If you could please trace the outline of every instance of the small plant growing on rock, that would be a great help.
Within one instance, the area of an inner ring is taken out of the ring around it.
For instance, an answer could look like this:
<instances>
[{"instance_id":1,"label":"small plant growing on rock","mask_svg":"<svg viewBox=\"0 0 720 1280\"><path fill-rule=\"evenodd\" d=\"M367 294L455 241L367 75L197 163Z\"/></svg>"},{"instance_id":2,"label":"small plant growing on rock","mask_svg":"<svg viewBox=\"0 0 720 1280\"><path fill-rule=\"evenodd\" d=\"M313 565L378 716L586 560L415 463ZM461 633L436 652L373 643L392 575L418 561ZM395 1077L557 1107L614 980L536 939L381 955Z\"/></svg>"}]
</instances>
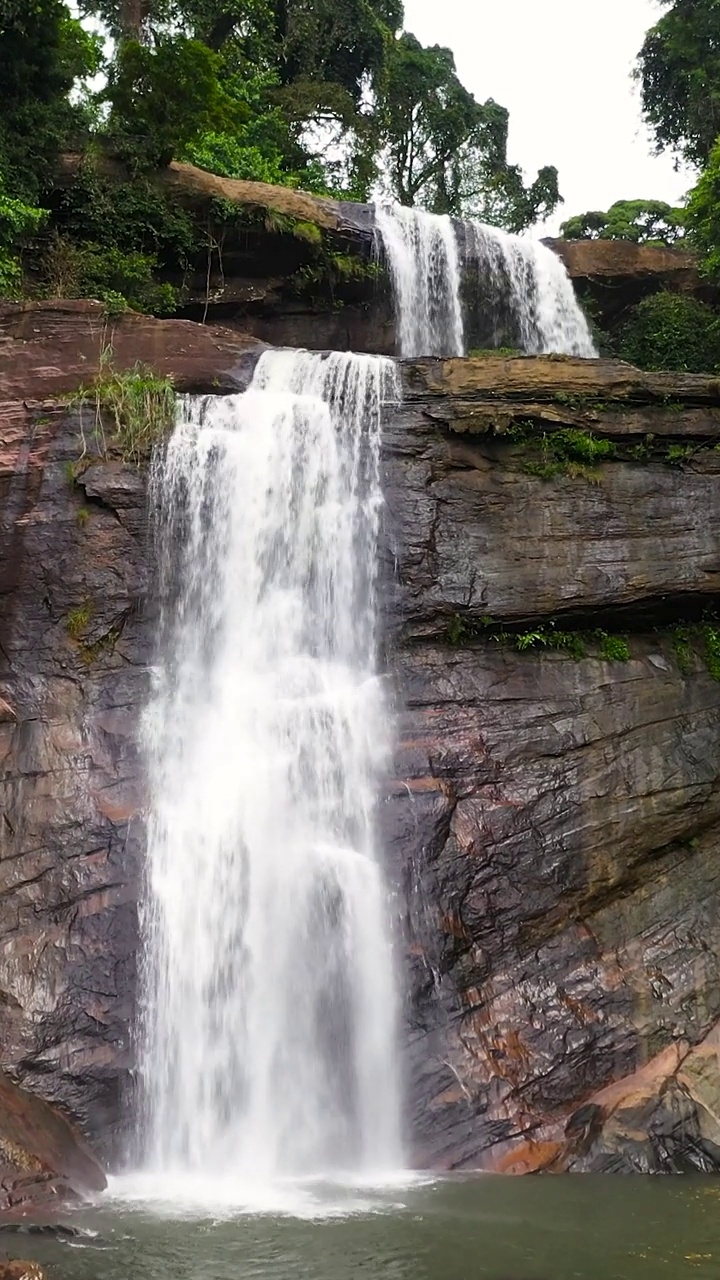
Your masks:
<instances>
[{"instance_id":1,"label":"small plant growing on rock","mask_svg":"<svg viewBox=\"0 0 720 1280\"><path fill-rule=\"evenodd\" d=\"M690 629L685 626L678 626L673 629L672 636L672 646L680 672L684 675L690 674L693 669L693 657L691 645Z\"/></svg>"},{"instance_id":2,"label":"small plant growing on rock","mask_svg":"<svg viewBox=\"0 0 720 1280\"><path fill-rule=\"evenodd\" d=\"M174 422L175 412L175 393L172 380L158 375L150 368L139 363L129 370L120 371L114 368L112 348L106 348L101 355L100 366L96 379L90 386L81 388L67 399L69 404L79 407L81 415L89 408L93 415L93 433L104 456L107 452L106 423L109 428L110 443L118 447L124 460L138 465L145 461L153 446L164 437ZM87 448L83 429L83 457Z\"/></svg>"},{"instance_id":3,"label":"small plant growing on rock","mask_svg":"<svg viewBox=\"0 0 720 1280\"><path fill-rule=\"evenodd\" d=\"M79 640L87 629L92 617L92 607L90 603L86 601L83 605L79 606L68 613L66 619L66 629L71 638L75 640Z\"/></svg>"},{"instance_id":4,"label":"small plant growing on rock","mask_svg":"<svg viewBox=\"0 0 720 1280\"><path fill-rule=\"evenodd\" d=\"M707 624L703 629L704 651L705 662L708 672L714 680L720 681L720 631L715 625Z\"/></svg>"},{"instance_id":5,"label":"small plant growing on rock","mask_svg":"<svg viewBox=\"0 0 720 1280\"><path fill-rule=\"evenodd\" d=\"M598 632L597 637L600 642L600 649L601 657L608 661L614 661L627 662L631 656L630 646L627 637L609 634L605 632Z\"/></svg>"},{"instance_id":6,"label":"small plant growing on rock","mask_svg":"<svg viewBox=\"0 0 720 1280\"><path fill-rule=\"evenodd\" d=\"M600 462L615 457L615 449L611 441L586 430L578 428L563 428L553 431L538 430L532 421L516 423L506 434L521 443L530 445L537 441L541 455L539 460L529 460L523 463L523 471L547 481L562 474L583 479L596 484L600 477L594 470Z\"/></svg>"},{"instance_id":7,"label":"small plant growing on rock","mask_svg":"<svg viewBox=\"0 0 720 1280\"><path fill-rule=\"evenodd\" d=\"M680 444L677 443L668 445L666 456L666 460L672 465L680 465L692 456L695 451L697 446L693 444Z\"/></svg>"}]
</instances>

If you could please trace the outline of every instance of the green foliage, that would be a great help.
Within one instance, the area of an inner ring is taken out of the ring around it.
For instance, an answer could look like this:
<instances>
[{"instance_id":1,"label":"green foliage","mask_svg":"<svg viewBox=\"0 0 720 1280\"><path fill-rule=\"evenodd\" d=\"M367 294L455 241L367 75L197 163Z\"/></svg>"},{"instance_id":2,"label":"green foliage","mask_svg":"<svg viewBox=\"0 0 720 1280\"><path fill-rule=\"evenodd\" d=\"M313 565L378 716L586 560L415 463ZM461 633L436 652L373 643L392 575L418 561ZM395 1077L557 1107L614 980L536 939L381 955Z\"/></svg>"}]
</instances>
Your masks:
<instances>
[{"instance_id":1,"label":"green foliage","mask_svg":"<svg viewBox=\"0 0 720 1280\"><path fill-rule=\"evenodd\" d=\"M88 508L83 506L78 509L76 515L76 523L80 529L84 529L90 518L90 512Z\"/></svg>"},{"instance_id":2,"label":"green foliage","mask_svg":"<svg viewBox=\"0 0 720 1280\"><path fill-rule=\"evenodd\" d=\"M557 630L554 622L552 621L545 626L526 632L514 635L514 646L518 652L524 652L530 649L541 648L560 650L564 650L577 660L586 656L586 644L581 634L577 632Z\"/></svg>"},{"instance_id":3,"label":"green foliage","mask_svg":"<svg viewBox=\"0 0 720 1280\"><path fill-rule=\"evenodd\" d=\"M453 614L449 620L446 631L446 637L449 643L454 647L460 647L470 639L475 634L474 630L461 615Z\"/></svg>"},{"instance_id":4,"label":"green foliage","mask_svg":"<svg viewBox=\"0 0 720 1280\"><path fill-rule=\"evenodd\" d=\"M697 445L690 443L686 444L672 443L667 446L666 459L671 465L679 465L691 457L696 451Z\"/></svg>"},{"instance_id":5,"label":"green foliage","mask_svg":"<svg viewBox=\"0 0 720 1280\"><path fill-rule=\"evenodd\" d=\"M709 305L691 297L663 291L643 299L634 309L619 336L617 349L620 357L642 369L653 370L661 369L694 372L715 372L720 366L720 319Z\"/></svg>"},{"instance_id":6,"label":"green foliage","mask_svg":"<svg viewBox=\"0 0 720 1280\"><path fill-rule=\"evenodd\" d=\"M267 155L259 146L243 143L237 135L213 133L202 134L196 142L188 145L185 150L185 158L199 167L220 175L236 179L258 181L282 186L285 176L282 169L282 157L277 153Z\"/></svg>"},{"instance_id":7,"label":"green foliage","mask_svg":"<svg viewBox=\"0 0 720 1280\"><path fill-rule=\"evenodd\" d=\"M83 106L70 100L70 92L75 82L98 71L101 59L99 40L85 31L77 20L71 18L62 0L3 0L0 10L0 168L8 190L13 196L34 206L52 178L57 155L66 138L84 123Z\"/></svg>"},{"instance_id":8,"label":"green foliage","mask_svg":"<svg viewBox=\"0 0 720 1280\"><path fill-rule=\"evenodd\" d=\"M338 288L351 282L368 282L376 280L383 270L377 261L367 261L357 256L329 251L321 251L313 264L302 267L290 278L289 283L296 293L303 295L328 292L332 298Z\"/></svg>"},{"instance_id":9,"label":"green foliage","mask_svg":"<svg viewBox=\"0 0 720 1280\"><path fill-rule=\"evenodd\" d=\"M706 169L689 195L685 217L690 242L701 258L703 272L717 282L720 277L720 139L711 150Z\"/></svg>"},{"instance_id":10,"label":"green foliage","mask_svg":"<svg viewBox=\"0 0 720 1280\"><path fill-rule=\"evenodd\" d=\"M628 662L631 656L629 640L624 636L609 634L603 631L597 631L596 637L600 643L600 649L601 657L608 661Z\"/></svg>"},{"instance_id":11,"label":"green foliage","mask_svg":"<svg viewBox=\"0 0 720 1280\"><path fill-rule=\"evenodd\" d=\"M21 278L21 265L19 251L27 237L39 229L45 215L45 211L5 194L0 176L0 298L12 298L18 294Z\"/></svg>"},{"instance_id":12,"label":"green foliage","mask_svg":"<svg viewBox=\"0 0 720 1280\"><path fill-rule=\"evenodd\" d=\"M242 30L254 33L255 25L269 21L271 14L270 6L263 0L79 0L78 7L81 13L101 19L113 38L119 42L144 38L149 42L166 37L174 32L200 40L216 51L227 41L233 41Z\"/></svg>"},{"instance_id":13,"label":"green foliage","mask_svg":"<svg viewBox=\"0 0 720 1280\"><path fill-rule=\"evenodd\" d=\"M603 630L587 631L567 630L558 627L556 621L552 619L526 631L512 632L494 624L491 618L472 620L456 614L451 617L446 628L446 640L456 648L481 638L512 647L520 654L535 650L559 650L567 653L577 661L589 656L589 652L599 648L600 656L606 661L627 662L631 656L629 641L626 636L609 633Z\"/></svg>"},{"instance_id":14,"label":"green foliage","mask_svg":"<svg viewBox=\"0 0 720 1280\"><path fill-rule=\"evenodd\" d=\"M592 465L612 456L614 447L610 441L579 428L563 428L547 434L547 448L560 460L581 462Z\"/></svg>"},{"instance_id":15,"label":"green foliage","mask_svg":"<svg viewBox=\"0 0 720 1280\"><path fill-rule=\"evenodd\" d=\"M220 57L202 43L191 39L166 38L159 41L152 48L130 39L120 46L110 72L104 96L111 105L109 128L125 160L138 172L166 165L192 143L207 133L230 131L243 119L242 105L230 97L220 82Z\"/></svg>"},{"instance_id":16,"label":"green foliage","mask_svg":"<svg viewBox=\"0 0 720 1280\"><path fill-rule=\"evenodd\" d=\"M156 279L163 272L184 269L203 241L189 214L142 176L122 185L98 175L91 160L86 160L70 187L55 192L51 203L52 231L46 238L34 268L50 296L94 296L105 302L111 312L129 307L155 314L168 314L176 308L177 296L175 288Z\"/></svg>"},{"instance_id":17,"label":"green foliage","mask_svg":"<svg viewBox=\"0 0 720 1280\"><path fill-rule=\"evenodd\" d=\"M81 388L68 398L67 403L80 409L83 437L83 454L87 448L83 416L88 407L92 415L92 433L103 455L107 449L106 427L109 431L110 443L119 449L125 461L138 465L146 460L154 445L163 439L174 422L175 410L175 393L171 379L158 376L150 369L138 363L131 370L119 371L114 368L112 348L103 352L98 376L90 386Z\"/></svg>"},{"instance_id":18,"label":"green foliage","mask_svg":"<svg viewBox=\"0 0 720 1280\"><path fill-rule=\"evenodd\" d=\"M0 292L98 297L113 314L129 307L164 315L176 309L188 277L221 252L229 218L183 208L151 178L172 159L187 160L222 176L278 184L353 199L365 199L381 168L397 198L441 211L473 214L518 231L553 210L559 199L556 170L546 166L527 186L519 168L507 162L508 113L497 102L478 102L459 81L451 52L437 46L426 50L412 35L398 35L403 15L401 0L193 0L78 0L81 14L101 18L114 40L105 63L103 41L82 26L62 0L0 0L0 172L5 184L0 195ZM296 220L292 234L313 248L313 259L292 283L301 290L365 281L377 270L350 256L325 254L321 231L311 223ZM93 155L101 172L120 159L130 179L121 184L94 171ZM83 155L77 170L65 156L61 183L55 180L60 151ZM102 70L106 87L93 94L88 83Z\"/></svg>"},{"instance_id":19,"label":"green foliage","mask_svg":"<svg viewBox=\"0 0 720 1280\"><path fill-rule=\"evenodd\" d=\"M587 239L621 239L641 243L673 245L684 236L684 210L660 201L647 200L616 201L607 212L594 211L573 217L561 224L561 234L566 240Z\"/></svg>"},{"instance_id":20,"label":"green foliage","mask_svg":"<svg viewBox=\"0 0 720 1280\"><path fill-rule=\"evenodd\" d=\"M536 445L540 451L540 458L525 460L522 467L525 472L544 480L550 480L560 475L579 477L592 482L597 480L595 469L601 462L611 459L615 452L612 442L589 431L579 428L559 428L550 432L538 427L533 420L513 425L507 432L508 437L515 442L527 445Z\"/></svg>"},{"instance_id":21,"label":"green foliage","mask_svg":"<svg viewBox=\"0 0 720 1280\"><path fill-rule=\"evenodd\" d=\"M170 284L156 282L157 259L152 255L120 250L116 247L91 244L80 245L56 232L50 239L44 258L46 288L49 296L66 297L91 297L105 302L108 314L116 315L130 309L157 315L171 314L177 305L177 292Z\"/></svg>"},{"instance_id":22,"label":"green foliage","mask_svg":"<svg viewBox=\"0 0 720 1280\"><path fill-rule=\"evenodd\" d=\"M693 624L680 624L673 628L671 635L672 645L679 669L684 676L692 674L695 666L694 656L697 651L710 677L720 682L720 630L714 620Z\"/></svg>"},{"instance_id":23,"label":"green foliage","mask_svg":"<svg viewBox=\"0 0 720 1280\"><path fill-rule=\"evenodd\" d=\"M691 633L690 628L684 625L679 625L673 629L671 636L672 644L679 669L684 676L691 673L693 669L693 657L691 643Z\"/></svg>"},{"instance_id":24,"label":"green foliage","mask_svg":"<svg viewBox=\"0 0 720 1280\"><path fill-rule=\"evenodd\" d=\"M660 0L667 11L647 34L639 55L637 75L640 81L643 111L655 137L658 151L669 147L691 164L701 166L705 164L720 132L720 6L713 0Z\"/></svg>"},{"instance_id":25,"label":"green foliage","mask_svg":"<svg viewBox=\"0 0 720 1280\"><path fill-rule=\"evenodd\" d=\"M707 624L703 627L704 656L706 667L713 680L720 681L720 631L715 625Z\"/></svg>"},{"instance_id":26,"label":"green foliage","mask_svg":"<svg viewBox=\"0 0 720 1280\"><path fill-rule=\"evenodd\" d=\"M534 184L525 188L521 171L507 162L508 112L492 100L480 104L458 79L452 52L439 46L424 48L414 36L405 33L393 44L381 114L391 192L404 205L420 204L437 212L478 216L517 232L553 211L559 200L556 171L548 167L540 171Z\"/></svg>"},{"instance_id":27,"label":"green foliage","mask_svg":"<svg viewBox=\"0 0 720 1280\"><path fill-rule=\"evenodd\" d=\"M239 108L239 118L231 132L212 131L203 133L185 148L182 158L219 175L244 180L261 181L322 192L327 190L327 179L321 164L312 161L298 141L292 120L278 105L276 100L281 88L279 76L275 70L252 71L245 69L241 75L234 66L231 70L224 67L222 77L225 90Z\"/></svg>"},{"instance_id":28,"label":"green foliage","mask_svg":"<svg viewBox=\"0 0 720 1280\"><path fill-rule=\"evenodd\" d=\"M87 601L69 612L66 617L66 630L72 639L79 641L90 624L93 614L93 608L91 602Z\"/></svg>"}]
</instances>

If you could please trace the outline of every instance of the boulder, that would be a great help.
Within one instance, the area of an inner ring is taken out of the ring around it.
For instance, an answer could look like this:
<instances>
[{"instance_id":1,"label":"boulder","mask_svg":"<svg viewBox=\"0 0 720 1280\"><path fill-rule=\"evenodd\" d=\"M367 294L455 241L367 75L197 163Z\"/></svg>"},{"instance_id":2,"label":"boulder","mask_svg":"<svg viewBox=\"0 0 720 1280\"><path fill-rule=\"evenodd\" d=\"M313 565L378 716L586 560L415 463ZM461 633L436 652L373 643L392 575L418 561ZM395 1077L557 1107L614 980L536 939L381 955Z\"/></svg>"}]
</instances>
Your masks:
<instances>
[{"instance_id":1,"label":"boulder","mask_svg":"<svg viewBox=\"0 0 720 1280\"><path fill-rule=\"evenodd\" d=\"M107 1185L103 1169L85 1141L69 1120L41 1098L17 1087L5 1074L0 1074L0 1219L7 1221L28 1214L55 1214L59 1206L85 1193L102 1191Z\"/></svg>"}]
</instances>

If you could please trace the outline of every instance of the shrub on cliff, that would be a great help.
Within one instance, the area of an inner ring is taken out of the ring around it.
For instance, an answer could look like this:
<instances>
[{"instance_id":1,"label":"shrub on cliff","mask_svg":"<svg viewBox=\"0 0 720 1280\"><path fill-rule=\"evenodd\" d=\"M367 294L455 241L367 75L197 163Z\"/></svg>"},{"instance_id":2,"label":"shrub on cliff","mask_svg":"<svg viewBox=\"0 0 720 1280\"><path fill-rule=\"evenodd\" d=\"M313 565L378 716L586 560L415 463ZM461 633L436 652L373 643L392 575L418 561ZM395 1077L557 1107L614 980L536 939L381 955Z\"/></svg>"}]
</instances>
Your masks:
<instances>
[{"instance_id":1,"label":"shrub on cliff","mask_svg":"<svg viewBox=\"0 0 720 1280\"><path fill-rule=\"evenodd\" d=\"M709 305L691 297L663 291L642 300L634 309L620 333L617 350L619 356L642 369L651 370L671 370L689 372L716 372L720 367L720 318Z\"/></svg>"},{"instance_id":2,"label":"shrub on cliff","mask_svg":"<svg viewBox=\"0 0 720 1280\"><path fill-rule=\"evenodd\" d=\"M11 298L17 295L21 280L21 265L19 251L25 239L39 227L44 217L44 210L6 194L3 188L2 176L0 172L0 298Z\"/></svg>"}]
</instances>

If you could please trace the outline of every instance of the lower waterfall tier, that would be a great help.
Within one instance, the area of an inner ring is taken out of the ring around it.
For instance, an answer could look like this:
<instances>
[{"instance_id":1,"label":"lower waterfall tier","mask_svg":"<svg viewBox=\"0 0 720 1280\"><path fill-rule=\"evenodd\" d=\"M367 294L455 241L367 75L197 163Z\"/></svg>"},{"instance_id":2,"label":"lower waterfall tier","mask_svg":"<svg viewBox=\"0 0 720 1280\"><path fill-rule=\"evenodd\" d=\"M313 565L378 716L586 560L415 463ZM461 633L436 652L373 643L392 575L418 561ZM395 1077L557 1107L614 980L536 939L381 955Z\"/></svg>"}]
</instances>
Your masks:
<instances>
[{"instance_id":1,"label":"lower waterfall tier","mask_svg":"<svg viewBox=\"0 0 720 1280\"><path fill-rule=\"evenodd\" d=\"M609 362L491 359L404 364L405 405L386 425L382 461L386 504L380 606L387 660L400 709L401 742L382 815L385 853L404 916L409 991L405 1049L410 1075L413 1162L434 1167L643 1169L720 1168L717 1053L720 887L718 883L720 686L716 678L720 486L720 404L714 379L644 374ZM81 457L77 417L58 398L90 377L101 345L96 323L74 310L67 324L51 306L14 319L0 364L3 599L0 726L5 764L0 870L3 877L3 1066L27 1088L68 1111L109 1161L121 1150L132 1105L133 1053L129 1031L136 998L137 908L144 851L144 788L136 748L139 711L147 696L156 605L150 593L144 480L117 455ZM186 390L211 392L249 374L224 331L125 317L112 340L127 367L153 352Z\"/></svg>"}]
</instances>

